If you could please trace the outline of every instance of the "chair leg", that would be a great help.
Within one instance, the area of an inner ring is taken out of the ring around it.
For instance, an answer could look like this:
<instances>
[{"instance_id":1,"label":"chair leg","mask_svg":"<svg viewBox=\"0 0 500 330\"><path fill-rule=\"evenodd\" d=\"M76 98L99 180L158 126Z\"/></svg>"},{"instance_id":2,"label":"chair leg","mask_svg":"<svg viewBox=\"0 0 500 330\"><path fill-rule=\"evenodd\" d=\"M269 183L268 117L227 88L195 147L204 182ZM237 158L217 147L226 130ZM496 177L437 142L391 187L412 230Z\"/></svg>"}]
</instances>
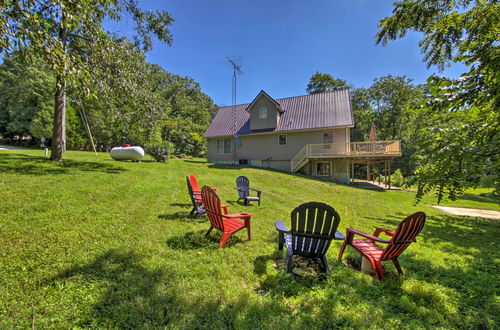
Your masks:
<instances>
[{"instance_id":1,"label":"chair leg","mask_svg":"<svg viewBox=\"0 0 500 330\"><path fill-rule=\"evenodd\" d=\"M205 235L205 237L209 235L213 229L215 227L211 226Z\"/></svg>"},{"instance_id":2,"label":"chair leg","mask_svg":"<svg viewBox=\"0 0 500 330\"><path fill-rule=\"evenodd\" d=\"M384 275L382 266L380 261L376 261L372 259L370 261L379 281L384 281Z\"/></svg>"},{"instance_id":3,"label":"chair leg","mask_svg":"<svg viewBox=\"0 0 500 330\"><path fill-rule=\"evenodd\" d=\"M324 255L321 257L325 273L327 274L329 273L328 264L327 258L326 255Z\"/></svg>"},{"instance_id":4,"label":"chair leg","mask_svg":"<svg viewBox=\"0 0 500 330\"><path fill-rule=\"evenodd\" d=\"M342 256L344 252L348 241L347 242L347 238L346 238L343 243L340 249L338 257L338 261L340 262L342 258Z\"/></svg>"},{"instance_id":5,"label":"chair leg","mask_svg":"<svg viewBox=\"0 0 500 330\"><path fill-rule=\"evenodd\" d=\"M397 270L400 275L403 275L403 272L400 265L398 260L396 259L391 260L393 261L393 263L395 266Z\"/></svg>"},{"instance_id":6,"label":"chair leg","mask_svg":"<svg viewBox=\"0 0 500 330\"><path fill-rule=\"evenodd\" d=\"M248 240L250 241L251 239L251 229L249 224L247 227Z\"/></svg>"},{"instance_id":7,"label":"chair leg","mask_svg":"<svg viewBox=\"0 0 500 330\"><path fill-rule=\"evenodd\" d=\"M192 216L196 210L196 209L194 206L193 208L190 212L189 214Z\"/></svg>"},{"instance_id":8,"label":"chair leg","mask_svg":"<svg viewBox=\"0 0 500 330\"><path fill-rule=\"evenodd\" d=\"M291 255L287 254L287 272L290 273L292 272L293 266L293 255Z\"/></svg>"},{"instance_id":9,"label":"chair leg","mask_svg":"<svg viewBox=\"0 0 500 330\"><path fill-rule=\"evenodd\" d=\"M281 232L279 232L278 235L278 247L279 251L282 251L285 239L284 238L284 234Z\"/></svg>"},{"instance_id":10,"label":"chair leg","mask_svg":"<svg viewBox=\"0 0 500 330\"><path fill-rule=\"evenodd\" d=\"M225 245L228 239L230 238L231 234L225 233L224 233L221 239L219 246L221 248Z\"/></svg>"}]
</instances>

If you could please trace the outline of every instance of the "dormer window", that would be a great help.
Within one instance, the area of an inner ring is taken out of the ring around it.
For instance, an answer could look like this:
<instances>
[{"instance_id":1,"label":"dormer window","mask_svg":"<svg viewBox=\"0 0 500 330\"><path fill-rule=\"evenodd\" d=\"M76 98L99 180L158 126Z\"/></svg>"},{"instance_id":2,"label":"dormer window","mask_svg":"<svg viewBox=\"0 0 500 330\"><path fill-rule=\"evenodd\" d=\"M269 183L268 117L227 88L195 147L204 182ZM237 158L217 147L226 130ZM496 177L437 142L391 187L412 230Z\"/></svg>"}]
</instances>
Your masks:
<instances>
[{"instance_id":1,"label":"dormer window","mask_svg":"<svg viewBox=\"0 0 500 330\"><path fill-rule=\"evenodd\" d=\"M260 107L259 110L259 119L267 119L267 107Z\"/></svg>"}]
</instances>

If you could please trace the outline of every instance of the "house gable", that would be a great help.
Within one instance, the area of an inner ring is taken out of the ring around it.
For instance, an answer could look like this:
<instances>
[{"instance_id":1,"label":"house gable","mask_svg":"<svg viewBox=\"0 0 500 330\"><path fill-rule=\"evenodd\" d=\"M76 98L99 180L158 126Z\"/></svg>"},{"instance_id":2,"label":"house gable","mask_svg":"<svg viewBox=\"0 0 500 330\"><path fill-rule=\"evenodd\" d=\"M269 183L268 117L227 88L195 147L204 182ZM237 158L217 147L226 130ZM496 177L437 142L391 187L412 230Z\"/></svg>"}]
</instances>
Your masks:
<instances>
[{"instance_id":1,"label":"house gable","mask_svg":"<svg viewBox=\"0 0 500 330\"><path fill-rule=\"evenodd\" d=\"M250 114L249 123L250 121L250 130L254 131L267 130L272 130L276 129L279 123L280 117L283 112L284 112L280 104L263 91L261 91L257 96L250 104L245 110Z\"/></svg>"}]
</instances>

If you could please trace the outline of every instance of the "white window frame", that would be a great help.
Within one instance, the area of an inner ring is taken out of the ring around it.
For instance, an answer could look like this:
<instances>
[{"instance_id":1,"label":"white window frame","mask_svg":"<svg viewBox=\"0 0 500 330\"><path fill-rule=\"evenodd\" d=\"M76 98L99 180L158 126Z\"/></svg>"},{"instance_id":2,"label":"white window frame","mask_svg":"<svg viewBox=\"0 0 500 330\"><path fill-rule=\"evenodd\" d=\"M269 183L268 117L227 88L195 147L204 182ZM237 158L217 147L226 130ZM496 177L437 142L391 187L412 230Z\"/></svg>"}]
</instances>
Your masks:
<instances>
[{"instance_id":1,"label":"white window frame","mask_svg":"<svg viewBox=\"0 0 500 330\"><path fill-rule=\"evenodd\" d=\"M259 119L267 119L268 117L268 111L267 107L264 106L259 108L259 113L258 115Z\"/></svg>"},{"instance_id":2,"label":"white window frame","mask_svg":"<svg viewBox=\"0 0 500 330\"><path fill-rule=\"evenodd\" d=\"M332 170L330 162L317 162L316 165L316 171L315 169L316 176L321 177L330 177L331 175L331 170ZM318 167L320 164L327 165L328 169L328 174L318 174Z\"/></svg>"},{"instance_id":3,"label":"white window frame","mask_svg":"<svg viewBox=\"0 0 500 330\"><path fill-rule=\"evenodd\" d=\"M285 134L279 134L278 137L278 144L281 145L287 145L287 135ZM281 143L281 137L284 136L284 142L286 143Z\"/></svg>"},{"instance_id":4,"label":"white window frame","mask_svg":"<svg viewBox=\"0 0 500 330\"><path fill-rule=\"evenodd\" d=\"M322 139L323 149L331 149L333 142L333 132L331 131L323 131L322 134ZM325 142L325 136L327 133L330 137L331 142Z\"/></svg>"},{"instance_id":5,"label":"white window frame","mask_svg":"<svg viewBox=\"0 0 500 330\"><path fill-rule=\"evenodd\" d=\"M216 153L219 154L230 154L232 151L232 139L226 138L222 138L224 139L217 139L216 142ZM226 150L227 146L229 148ZM222 152L219 150L222 149Z\"/></svg>"}]
</instances>

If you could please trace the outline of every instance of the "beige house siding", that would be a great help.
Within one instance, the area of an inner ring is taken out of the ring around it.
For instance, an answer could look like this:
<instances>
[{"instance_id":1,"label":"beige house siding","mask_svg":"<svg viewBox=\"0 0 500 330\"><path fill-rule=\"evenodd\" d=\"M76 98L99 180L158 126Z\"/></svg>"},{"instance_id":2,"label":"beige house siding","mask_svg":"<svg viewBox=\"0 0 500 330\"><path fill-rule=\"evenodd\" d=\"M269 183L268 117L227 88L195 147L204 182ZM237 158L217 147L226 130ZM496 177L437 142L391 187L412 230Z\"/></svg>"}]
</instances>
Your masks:
<instances>
[{"instance_id":1,"label":"beige house siding","mask_svg":"<svg viewBox=\"0 0 500 330\"><path fill-rule=\"evenodd\" d=\"M275 104L265 96L260 96L255 102L248 110L250 114L250 130L269 129L273 129L277 127L279 118L279 112ZM259 110L262 106L267 108L267 119L259 119Z\"/></svg>"},{"instance_id":2,"label":"beige house siding","mask_svg":"<svg viewBox=\"0 0 500 330\"><path fill-rule=\"evenodd\" d=\"M299 131L284 133L286 132L267 134L257 134L240 136L241 146L230 154L217 154L217 138L208 138L208 161L218 163L231 163L236 164L241 159L249 160L251 166L280 169L291 172L290 161L306 144L319 144L323 143L323 132L332 132L333 139L333 143L345 143L349 135L349 128L336 128L330 129L310 131ZM279 135L287 135L287 141L286 145L279 145ZM332 172L334 167L331 166Z\"/></svg>"}]
</instances>

